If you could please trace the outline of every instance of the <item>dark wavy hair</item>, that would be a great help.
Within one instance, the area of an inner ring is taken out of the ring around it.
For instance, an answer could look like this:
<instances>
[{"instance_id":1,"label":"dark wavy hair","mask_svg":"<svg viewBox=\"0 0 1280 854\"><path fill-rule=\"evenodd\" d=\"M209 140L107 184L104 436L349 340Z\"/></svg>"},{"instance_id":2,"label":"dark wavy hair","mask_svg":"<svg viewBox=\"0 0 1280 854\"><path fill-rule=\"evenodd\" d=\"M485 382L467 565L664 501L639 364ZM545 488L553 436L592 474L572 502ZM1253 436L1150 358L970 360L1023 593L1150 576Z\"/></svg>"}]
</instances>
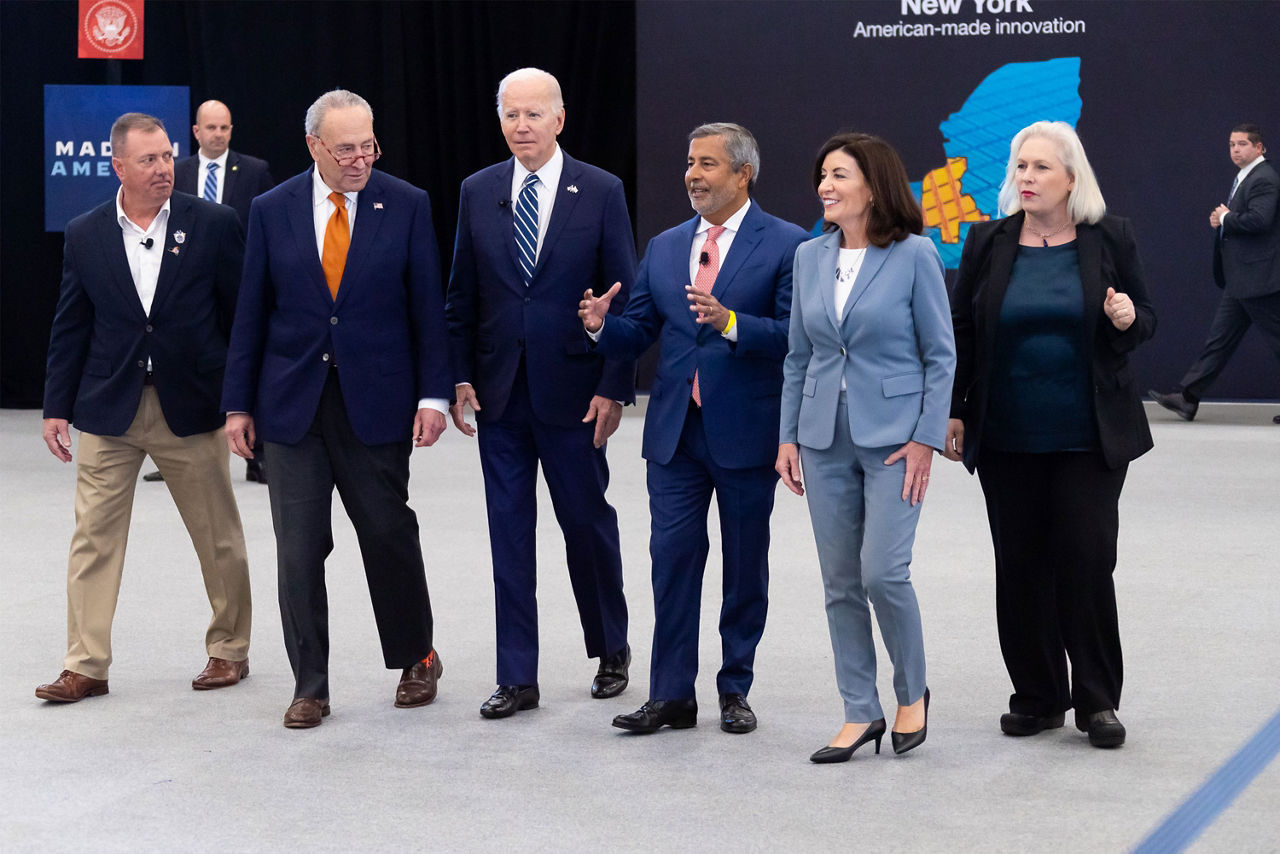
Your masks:
<instances>
[{"instance_id":1,"label":"dark wavy hair","mask_svg":"<svg viewBox=\"0 0 1280 854\"><path fill-rule=\"evenodd\" d=\"M896 150L881 138L863 133L846 133L830 137L819 150L813 169L813 185L816 192L821 182L822 165L828 155L838 149L855 159L871 192L872 203L867 225L867 237L871 244L883 248L912 234L921 234L923 230L923 216L920 206L911 191L906 170ZM832 223L825 223L824 232L839 227Z\"/></svg>"}]
</instances>

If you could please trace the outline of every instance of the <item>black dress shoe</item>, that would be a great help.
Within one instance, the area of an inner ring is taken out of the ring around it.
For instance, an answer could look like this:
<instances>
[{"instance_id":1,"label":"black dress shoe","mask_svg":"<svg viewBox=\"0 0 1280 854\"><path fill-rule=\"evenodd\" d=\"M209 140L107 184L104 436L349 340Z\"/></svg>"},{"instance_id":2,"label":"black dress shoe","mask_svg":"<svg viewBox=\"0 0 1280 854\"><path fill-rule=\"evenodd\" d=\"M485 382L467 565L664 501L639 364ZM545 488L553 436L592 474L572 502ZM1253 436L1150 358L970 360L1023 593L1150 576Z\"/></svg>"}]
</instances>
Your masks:
<instances>
[{"instance_id":1,"label":"black dress shoe","mask_svg":"<svg viewBox=\"0 0 1280 854\"><path fill-rule=\"evenodd\" d=\"M1077 729L1088 734L1089 741L1093 746L1103 748L1117 747L1124 744L1126 737L1126 729L1116 716L1114 710L1109 709L1086 715L1082 715L1079 711L1075 711L1075 724Z\"/></svg>"},{"instance_id":2,"label":"black dress shoe","mask_svg":"<svg viewBox=\"0 0 1280 854\"><path fill-rule=\"evenodd\" d=\"M256 482L265 485L268 483L268 478L265 463L254 460L246 460L246 481L251 482Z\"/></svg>"},{"instance_id":3,"label":"black dress shoe","mask_svg":"<svg viewBox=\"0 0 1280 854\"><path fill-rule=\"evenodd\" d=\"M601 658L599 668L590 690L591 696L598 699L605 699L615 697L624 691L629 682L628 673L631 656L629 643L621 651L613 655Z\"/></svg>"},{"instance_id":4,"label":"black dress shoe","mask_svg":"<svg viewBox=\"0 0 1280 854\"><path fill-rule=\"evenodd\" d=\"M1153 390L1148 390L1148 397L1164 408L1174 413L1184 420L1190 421L1195 418L1198 408L1198 402L1194 402L1187 399L1182 392L1175 392L1167 394L1163 394Z\"/></svg>"},{"instance_id":5,"label":"black dress shoe","mask_svg":"<svg viewBox=\"0 0 1280 854\"><path fill-rule=\"evenodd\" d=\"M164 480L163 476L160 471L157 470L143 475L142 480L146 482L163 482Z\"/></svg>"},{"instance_id":6,"label":"black dress shoe","mask_svg":"<svg viewBox=\"0 0 1280 854\"><path fill-rule=\"evenodd\" d=\"M810 761L819 764L826 764L844 762L849 760L857 749L864 744L874 740L876 754L880 753L881 740L887 728L884 717L870 723L857 740L847 747L835 747L828 745L818 750L810 756Z\"/></svg>"},{"instance_id":7,"label":"black dress shoe","mask_svg":"<svg viewBox=\"0 0 1280 854\"><path fill-rule=\"evenodd\" d=\"M757 720L744 695L735 693L720 695L719 699L721 712L720 727L725 732L738 734L749 733L757 728Z\"/></svg>"},{"instance_id":8,"label":"black dress shoe","mask_svg":"<svg viewBox=\"0 0 1280 854\"><path fill-rule=\"evenodd\" d=\"M664 725L676 729L690 728L696 726L697 706L695 699L660 701L651 700L644 703L640 709L633 713L615 716L612 726L633 732L647 734L655 732Z\"/></svg>"},{"instance_id":9,"label":"black dress shoe","mask_svg":"<svg viewBox=\"0 0 1280 854\"><path fill-rule=\"evenodd\" d=\"M1045 730L1060 728L1064 725L1065 715L1061 713L1053 716L1041 716L1009 712L1000 717L1000 728L1003 733L1013 736L1029 736L1037 734Z\"/></svg>"},{"instance_id":10,"label":"black dress shoe","mask_svg":"<svg viewBox=\"0 0 1280 854\"><path fill-rule=\"evenodd\" d=\"M479 713L484 717L490 719L506 718L513 715L517 712L538 707L540 698L538 685L499 685L490 698L483 703Z\"/></svg>"},{"instance_id":11,"label":"black dress shoe","mask_svg":"<svg viewBox=\"0 0 1280 854\"><path fill-rule=\"evenodd\" d=\"M1273 416L1273 423L1280 425L1280 414Z\"/></svg>"},{"instance_id":12,"label":"black dress shoe","mask_svg":"<svg viewBox=\"0 0 1280 854\"><path fill-rule=\"evenodd\" d=\"M924 704L925 722L921 729L913 732L905 733L895 731L891 733L891 740L895 754L903 754L923 744L926 739L928 714L930 699L930 690L926 688L923 696Z\"/></svg>"}]
</instances>

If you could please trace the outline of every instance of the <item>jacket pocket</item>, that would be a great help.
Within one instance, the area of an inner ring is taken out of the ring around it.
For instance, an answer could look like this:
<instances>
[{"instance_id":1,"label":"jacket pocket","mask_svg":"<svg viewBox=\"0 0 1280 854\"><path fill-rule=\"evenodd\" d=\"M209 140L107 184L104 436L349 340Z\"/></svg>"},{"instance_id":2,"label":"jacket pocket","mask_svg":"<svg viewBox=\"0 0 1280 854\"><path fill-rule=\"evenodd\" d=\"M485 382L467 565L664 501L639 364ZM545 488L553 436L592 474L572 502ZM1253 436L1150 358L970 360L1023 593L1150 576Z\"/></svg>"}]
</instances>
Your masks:
<instances>
[{"instance_id":1,"label":"jacket pocket","mask_svg":"<svg viewBox=\"0 0 1280 854\"><path fill-rule=\"evenodd\" d=\"M883 378L882 383L883 394L887 398L923 392L924 376L922 372L912 372L914 373L902 374Z\"/></svg>"},{"instance_id":2,"label":"jacket pocket","mask_svg":"<svg viewBox=\"0 0 1280 854\"><path fill-rule=\"evenodd\" d=\"M807 397L812 397L816 395L817 378L813 376L806 376L803 388L803 395Z\"/></svg>"}]
</instances>

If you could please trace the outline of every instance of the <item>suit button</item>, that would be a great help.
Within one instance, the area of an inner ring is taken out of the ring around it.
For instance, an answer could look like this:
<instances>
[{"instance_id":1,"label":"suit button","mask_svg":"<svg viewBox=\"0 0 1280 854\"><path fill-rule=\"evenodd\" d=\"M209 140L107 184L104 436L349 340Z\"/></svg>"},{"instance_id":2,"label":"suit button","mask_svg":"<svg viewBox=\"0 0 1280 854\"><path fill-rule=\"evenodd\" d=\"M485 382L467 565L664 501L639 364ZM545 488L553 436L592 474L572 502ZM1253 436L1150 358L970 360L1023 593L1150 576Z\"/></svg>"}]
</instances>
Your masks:
<instances>
[{"instance_id":1,"label":"suit button","mask_svg":"<svg viewBox=\"0 0 1280 854\"><path fill-rule=\"evenodd\" d=\"M531 298L525 297L524 302L526 305L531 303L532 302Z\"/></svg>"},{"instance_id":2,"label":"suit button","mask_svg":"<svg viewBox=\"0 0 1280 854\"><path fill-rule=\"evenodd\" d=\"M148 334L149 333L153 332L153 326L149 324L145 325L145 330Z\"/></svg>"},{"instance_id":3,"label":"suit button","mask_svg":"<svg viewBox=\"0 0 1280 854\"><path fill-rule=\"evenodd\" d=\"M339 322L339 319L335 316L334 316L329 319L331 324L336 326Z\"/></svg>"},{"instance_id":4,"label":"suit button","mask_svg":"<svg viewBox=\"0 0 1280 854\"><path fill-rule=\"evenodd\" d=\"M145 368L145 361L140 359L137 363L137 367L141 368Z\"/></svg>"},{"instance_id":5,"label":"suit button","mask_svg":"<svg viewBox=\"0 0 1280 854\"><path fill-rule=\"evenodd\" d=\"M326 362L328 362L330 358L330 354L326 353L325 352L322 356L322 360Z\"/></svg>"},{"instance_id":6,"label":"suit button","mask_svg":"<svg viewBox=\"0 0 1280 854\"><path fill-rule=\"evenodd\" d=\"M846 348L842 346L840 351L842 356L846 356L847 354Z\"/></svg>"}]
</instances>

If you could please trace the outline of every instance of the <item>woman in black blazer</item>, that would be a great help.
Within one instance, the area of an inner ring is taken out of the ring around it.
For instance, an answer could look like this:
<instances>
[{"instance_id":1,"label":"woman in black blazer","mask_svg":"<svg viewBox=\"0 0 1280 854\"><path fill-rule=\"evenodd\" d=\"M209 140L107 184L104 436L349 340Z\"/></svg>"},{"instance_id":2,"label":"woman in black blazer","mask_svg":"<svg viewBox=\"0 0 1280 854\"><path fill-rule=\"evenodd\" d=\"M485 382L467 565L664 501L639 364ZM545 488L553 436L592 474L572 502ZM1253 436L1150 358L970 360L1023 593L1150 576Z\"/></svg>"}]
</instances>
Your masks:
<instances>
[{"instance_id":1,"label":"woman in black blazer","mask_svg":"<svg viewBox=\"0 0 1280 854\"><path fill-rule=\"evenodd\" d=\"M1127 355L1154 334L1155 321L1129 221L1105 214L1105 203L1077 135L1065 122L1036 122L1015 136L999 200L1006 218L972 226L964 247L951 304L958 360L945 455L979 474L995 549L998 637L1014 690L1000 727L1006 734L1024 736L1063 726L1067 708L1074 708L1076 725L1096 747L1122 745L1126 731L1115 715L1121 694L1122 662L1113 579L1118 531L1118 501L1129 462L1153 447L1150 433Z\"/></svg>"}]
</instances>

